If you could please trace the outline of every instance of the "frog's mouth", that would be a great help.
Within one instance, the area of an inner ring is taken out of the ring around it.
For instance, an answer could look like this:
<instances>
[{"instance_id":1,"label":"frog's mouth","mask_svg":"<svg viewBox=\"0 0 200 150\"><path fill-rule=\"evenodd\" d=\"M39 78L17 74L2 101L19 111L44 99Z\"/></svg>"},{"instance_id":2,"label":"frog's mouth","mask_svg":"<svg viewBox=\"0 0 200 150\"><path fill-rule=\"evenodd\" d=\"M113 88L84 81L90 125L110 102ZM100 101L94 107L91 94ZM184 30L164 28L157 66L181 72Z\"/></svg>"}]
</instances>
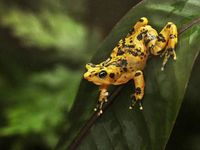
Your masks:
<instances>
[{"instance_id":1,"label":"frog's mouth","mask_svg":"<svg viewBox=\"0 0 200 150\"><path fill-rule=\"evenodd\" d=\"M92 82L97 85L101 85L103 83L99 82L99 80L92 78L91 79L91 74L89 72L85 72L87 73L84 73L84 79L89 80L87 81Z\"/></svg>"}]
</instances>

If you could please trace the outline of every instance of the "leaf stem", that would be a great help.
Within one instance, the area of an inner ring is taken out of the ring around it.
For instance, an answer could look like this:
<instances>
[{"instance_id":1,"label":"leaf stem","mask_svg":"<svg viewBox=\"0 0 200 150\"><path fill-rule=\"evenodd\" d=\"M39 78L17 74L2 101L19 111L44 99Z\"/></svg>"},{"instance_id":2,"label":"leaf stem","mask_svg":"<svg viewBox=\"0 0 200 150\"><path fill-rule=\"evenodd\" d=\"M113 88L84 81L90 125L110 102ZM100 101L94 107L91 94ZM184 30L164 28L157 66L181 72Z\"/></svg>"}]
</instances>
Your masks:
<instances>
[{"instance_id":1,"label":"leaf stem","mask_svg":"<svg viewBox=\"0 0 200 150\"><path fill-rule=\"evenodd\" d=\"M187 30L195 25L199 24L200 22L200 17L196 19L195 19L188 24L183 25L179 31L179 35L180 35Z\"/></svg>"}]
</instances>

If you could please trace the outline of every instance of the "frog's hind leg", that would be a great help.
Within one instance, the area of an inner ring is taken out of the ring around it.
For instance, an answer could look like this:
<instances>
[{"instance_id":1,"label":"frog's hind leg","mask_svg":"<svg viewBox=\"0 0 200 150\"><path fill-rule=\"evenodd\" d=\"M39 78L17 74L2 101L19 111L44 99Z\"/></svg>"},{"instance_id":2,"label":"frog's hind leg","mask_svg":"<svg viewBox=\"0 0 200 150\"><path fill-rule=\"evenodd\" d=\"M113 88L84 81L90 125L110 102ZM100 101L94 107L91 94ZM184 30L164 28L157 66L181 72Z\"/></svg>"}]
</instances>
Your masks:
<instances>
[{"instance_id":1,"label":"frog's hind leg","mask_svg":"<svg viewBox=\"0 0 200 150\"><path fill-rule=\"evenodd\" d=\"M111 57L115 57L119 55L123 55L124 53L123 48L126 43L126 39L128 39L133 35L141 29L139 28L146 26L148 23L148 19L145 17L140 18L138 21L137 21L135 25L133 25L133 26L129 32L126 36L125 38L121 39L118 43L116 47L115 46L111 54Z\"/></svg>"},{"instance_id":2,"label":"frog's hind leg","mask_svg":"<svg viewBox=\"0 0 200 150\"><path fill-rule=\"evenodd\" d=\"M157 55L164 56L164 59L162 65L161 70L164 70L164 66L165 66L167 62L171 55L175 61L176 59L176 54L174 49L177 42L177 28L175 24L171 22L168 22L167 24L158 35L156 41L154 41L149 48L151 53L154 55Z\"/></svg>"},{"instance_id":3,"label":"frog's hind leg","mask_svg":"<svg viewBox=\"0 0 200 150\"><path fill-rule=\"evenodd\" d=\"M143 72L139 70L135 72L133 78L135 86L135 91L132 103L130 107L129 108L129 109L133 109L134 105L138 102L140 110L143 110L142 101L144 95L144 91L145 83L143 73Z\"/></svg>"},{"instance_id":4,"label":"frog's hind leg","mask_svg":"<svg viewBox=\"0 0 200 150\"><path fill-rule=\"evenodd\" d=\"M107 100L107 99L109 92L108 94L107 88L108 90L108 86L106 85L101 85L100 88L100 93L98 102L96 108L94 108L94 111L98 111L98 116L99 116L103 113L103 109L102 111L103 108L103 104L108 101Z\"/></svg>"}]
</instances>

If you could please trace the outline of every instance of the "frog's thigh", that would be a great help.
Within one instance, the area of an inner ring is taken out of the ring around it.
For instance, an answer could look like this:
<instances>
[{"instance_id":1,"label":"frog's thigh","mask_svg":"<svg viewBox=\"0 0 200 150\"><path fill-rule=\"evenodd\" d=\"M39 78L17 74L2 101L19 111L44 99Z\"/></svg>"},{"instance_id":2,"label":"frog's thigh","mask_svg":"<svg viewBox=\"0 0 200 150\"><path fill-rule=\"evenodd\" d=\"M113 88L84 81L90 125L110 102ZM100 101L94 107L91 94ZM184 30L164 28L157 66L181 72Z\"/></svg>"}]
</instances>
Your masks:
<instances>
[{"instance_id":1,"label":"frog's thigh","mask_svg":"<svg viewBox=\"0 0 200 150\"><path fill-rule=\"evenodd\" d=\"M133 81L134 79L135 89L135 93L134 94L136 101L141 100L142 100L142 99L144 95L144 91L145 83L143 73L143 72L139 70L134 73Z\"/></svg>"},{"instance_id":2,"label":"frog's thigh","mask_svg":"<svg viewBox=\"0 0 200 150\"><path fill-rule=\"evenodd\" d=\"M150 50L153 55L158 55L162 54L166 49L166 51L170 51L170 54L174 56L174 60L176 56L174 50L174 48L177 42L177 30L176 25L171 22L168 22L166 26L162 29L157 38L157 41L152 44L152 47L150 47Z\"/></svg>"},{"instance_id":3,"label":"frog's thigh","mask_svg":"<svg viewBox=\"0 0 200 150\"><path fill-rule=\"evenodd\" d=\"M127 36L127 37L135 33L135 31L139 30L140 28L147 25L148 23L148 19L145 17L141 17L143 18L140 18L132 28Z\"/></svg>"},{"instance_id":4,"label":"frog's thigh","mask_svg":"<svg viewBox=\"0 0 200 150\"><path fill-rule=\"evenodd\" d=\"M148 19L145 17L143 17L139 19L134 26L134 29L137 30L141 27L147 25L148 23Z\"/></svg>"}]
</instances>

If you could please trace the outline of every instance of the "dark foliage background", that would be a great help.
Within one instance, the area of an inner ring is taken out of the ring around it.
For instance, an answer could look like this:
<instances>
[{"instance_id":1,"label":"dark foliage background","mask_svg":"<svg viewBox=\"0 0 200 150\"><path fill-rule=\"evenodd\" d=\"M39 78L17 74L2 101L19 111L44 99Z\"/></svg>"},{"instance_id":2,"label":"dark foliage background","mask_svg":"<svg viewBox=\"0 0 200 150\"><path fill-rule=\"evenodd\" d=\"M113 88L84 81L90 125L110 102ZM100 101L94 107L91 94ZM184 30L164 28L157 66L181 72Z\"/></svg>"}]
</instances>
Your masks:
<instances>
[{"instance_id":1,"label":"dark foliage background","mask_svg":"<svg viewBox=\"0 0 200 150\"><path fill-rule=\"evenodd\" d=\"M96 48L102 41L112 28L118 21L130 8L136 4L139 0L80 0L60 0L56 1L50 0L14 0L1 0L0 3L0 110L0 149L12 149L16 150L27 149L53 149L58 141L64 125L67 126L66 117L71 107L84 70L84 64L89 61L91 57L95 52ZM198 58L191 77L183 105L170 140L166 149L200 149L199 143L200 139L200 129L198 124L200 117L198 112L200 104L199 99L200 80L198 76L200 72L199 66L200 62Z\"/></svg>"}]
</instances>

